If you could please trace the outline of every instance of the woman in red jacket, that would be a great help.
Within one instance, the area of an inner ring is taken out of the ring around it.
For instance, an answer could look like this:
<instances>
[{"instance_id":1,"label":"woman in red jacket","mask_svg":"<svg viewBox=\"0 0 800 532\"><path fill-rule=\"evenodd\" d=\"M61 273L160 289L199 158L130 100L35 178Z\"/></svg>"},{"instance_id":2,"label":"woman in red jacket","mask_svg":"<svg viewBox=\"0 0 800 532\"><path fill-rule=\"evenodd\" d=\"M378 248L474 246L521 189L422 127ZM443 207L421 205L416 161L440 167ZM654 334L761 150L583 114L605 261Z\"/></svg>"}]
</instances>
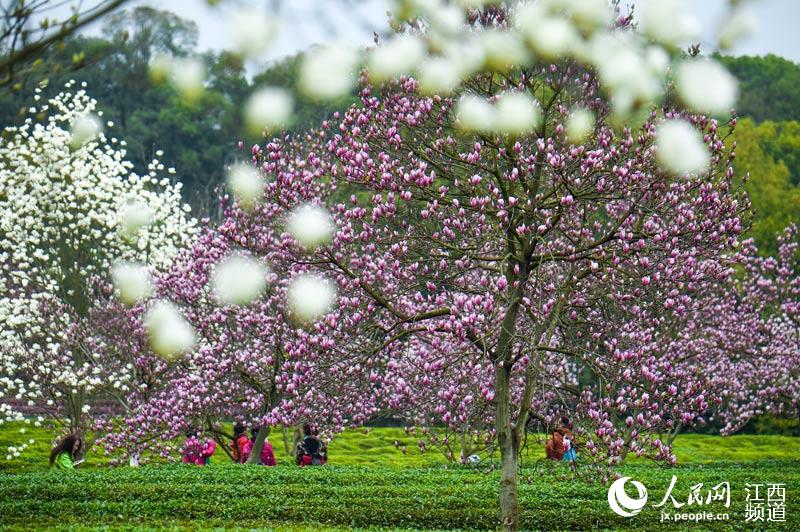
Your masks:
<instances>
[{"instance_id":1,"label":"woman in red jacket","mask_svg":"<svg viewBox=\"0 0 800 532\"><path fill-rule=\"evenodd\" d=\"M234 432L233 441L231 446L232 450L232 457L236 463L246 463L253 443L246 435L246 427L240 423L234 424Z\"/></svg>"}]
</instances>

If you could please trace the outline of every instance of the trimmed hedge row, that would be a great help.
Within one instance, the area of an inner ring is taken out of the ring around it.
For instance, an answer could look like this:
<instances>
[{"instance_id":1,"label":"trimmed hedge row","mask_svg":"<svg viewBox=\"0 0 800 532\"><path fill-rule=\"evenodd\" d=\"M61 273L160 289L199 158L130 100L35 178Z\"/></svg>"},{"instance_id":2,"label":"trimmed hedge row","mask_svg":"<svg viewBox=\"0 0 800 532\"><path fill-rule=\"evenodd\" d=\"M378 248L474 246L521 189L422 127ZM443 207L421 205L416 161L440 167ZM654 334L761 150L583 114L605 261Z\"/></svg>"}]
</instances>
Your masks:
<instances>
[{"instance_id":1,"label":"trimmed hedge row","mask_svg":"<svg viewBox=\"0 0 800 532\"><path fill-rule=\"evenodd\" d=\"M498 475L460 467L420 469L410 468L337 466L301 469L289 466L272 468L233 465L206 468L179 465L158 467L85 470L70 474L51 472L0 475L0 524L7 527L102 526L253 527L289 524L358 527L447 528L484 529L496 527ZM667 469L641 464L626 466L622 472L647 485L651 500L640 515L626 519L613 514L608 506L606 484L562 479L566 468L554 463L549 468L523 471L523 476L530 479L521 484L522 524L527 529L674 528L675 523L660 524L660 510L649 505L661 500L674 473L678 479L673 495L685 503L692 485L703 483L706 488L727 480L731 486L731 508L727 510L718 502L688 511L729 512L729 522L702 522L702 529L744 528L745 483L786 483L786 523L763 523L776 529L800 530L797 487L800 483L800 461L762 461L741 466L731 464L699 465Z\"/></svg>"}]
</instances>

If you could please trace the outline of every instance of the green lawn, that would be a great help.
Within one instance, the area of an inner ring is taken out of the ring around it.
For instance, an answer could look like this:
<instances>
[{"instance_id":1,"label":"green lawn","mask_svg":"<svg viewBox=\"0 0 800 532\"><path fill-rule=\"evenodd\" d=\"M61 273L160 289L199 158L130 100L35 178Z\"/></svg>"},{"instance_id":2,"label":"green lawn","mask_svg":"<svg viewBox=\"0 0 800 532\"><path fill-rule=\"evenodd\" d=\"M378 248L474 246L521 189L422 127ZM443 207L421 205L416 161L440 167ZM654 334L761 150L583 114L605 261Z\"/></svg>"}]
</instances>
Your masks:
<instances>
[{"instance_id":1,"label":"green lawn","mask_svg":"<svg viewBox=\"0 0 800 532\"><path fill-rule=\"evenodd\" d=\"M377 429L348 431L329 445L330 465L322 468L297 469L285 455L279 432L271 437L280 465L274 468L233 465L222 455L215 456L213 466L205 468L180 465L156 465L134 469L101 467L101 456L92 457L84 468L71 475L47 470L44 464L50 436L39 429L20 436L18 426L0 429L0 445L21 441L18 437L40 439L17 460L3 462L0 478L0 526L11 528L171 527L184 528L231 527L273 527L296 530L306 527L421 528L493 529L496 522L497 472L488 467L471 468L448 464L435 452L420 454L413 439L399 429ZM648 505L635 517L624 519L609 511L606 483L570 479L565 464L540 461L533 454L525 462L520 489L523 527L530 529L675 529L675 523L660 524L660 510L650 506L662 499L673 474L678 477L673 495L685 503L691 487L702 482L704 490L725 480L731 484L731 507L727 510L721 502L692 507L692 512L729 513L729 521L703 521L700 529L744 528L745 483L786 483L786 523L769 523L769 529L800 530L797 488L800 484L800 439L774 436L736 436L728 438L684 434L675 442L681 466L671 469L636 460L622 467L621 472L645 484L649 491ZM408 446L407 455L394 448L395 439Z\"/></svg>"}]
</instances>

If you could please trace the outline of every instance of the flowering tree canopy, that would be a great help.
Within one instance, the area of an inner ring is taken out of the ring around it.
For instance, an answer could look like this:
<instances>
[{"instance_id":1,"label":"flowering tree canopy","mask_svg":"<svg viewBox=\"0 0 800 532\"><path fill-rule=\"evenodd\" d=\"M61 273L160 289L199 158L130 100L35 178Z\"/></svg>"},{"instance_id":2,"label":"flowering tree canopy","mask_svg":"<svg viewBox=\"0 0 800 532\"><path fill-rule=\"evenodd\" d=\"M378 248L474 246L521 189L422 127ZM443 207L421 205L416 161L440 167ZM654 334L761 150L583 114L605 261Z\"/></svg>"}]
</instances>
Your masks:
<instances>
[{"instance_id":1,"label":"flowering tree canopy","mask_svg":"<svg viewBox=\"0 0 800 532\"><path fill-rule=\"evenodd\" d=\"M5 399L1 406L4 419L19 416L9 401L45 408L53 417L73 429L86 428L86 415L103 390L125 387L126 365L108 364L104 342L95 336L92 309L112 295L101 281L109 277L113 265L121 261L143 263L156 270L165 267L179 249L191 240L195 226L180 198L180 187L158 173L164 168L154 160L147 175L139 176L131 172L131 164L125 161L124 142L102 134L98 117L93 114L96 104L83 90L70 83L60 95L31 109L23 126L7 128L0 152L0 264L2 272L0 351L0 396Z\"/></svg>"},{"instance_id":2,"label":"flowering tree canopy","mask_svg":"<svg viewBox=\"0 0 800 532\"><path fill-rule=\"evenodd\" d=\"M718 341L716 355L703 360L723 381L719 386L722 391L721 417L724 422L723 433L734 433L754 417L766 413L796 417L800 416L798 405L800 400L800 304L800 244L797 225L790 225L778 239L779 252L777 257L760 257L751 240L745 245L739 258L745 272L733 290L718 294L715 304L715 313L709 316Z\"/></svg>"},{"instance_id":3,"label":"flowering tree canopy","mask_svg":"<svg viewBox=\"0 0 800 532\"><path fill-rule=\"evenodd\" d=\"M256 445L260 445L271 426L311 423L327 432L339 431L346 425L361 425L377 411L378 382L377 359L362 365L364 341L358 316L352 313L353 303L343 296L336 307L315 323L309 323L293 302L293 290L316 273L313 263L308 261L299 239L290 234L299 207L303 213L311 210L309 204L330 194L329 186L321 179L324 167L320 159L304 151L298 156L296 143L273 141L263 149L254 146L252 162L267 179L261 196L245 210L239 203L227 207L220 227L203 229L192 247L180 254L171 270L157 279L157 295L176 304L198 334L197 346L171 362L156 384L131 402L132 406L123 429L107 436L108 450L123 448L127 454L157 451L169 456L171 440L188 429L201 427L221 437L221 422L234 419L262 429ZM263 266L261 273L237 268L230 279L221 281L232 258L243 267L250 261ZM246 293L254 275L267 280L245 301L232 302L234 294ZM142 363L154 358L148 344L143 342L137 356ZM350 281L340 274L323 281L339 288ZM131 309L131 321L140 322L143 307ZM304 304L321 294L313 290L300 296ZM319 141L309 138L304 148ZM256 458L260 455L258 448L250 454Z\"/></svg>"}]
</instances>

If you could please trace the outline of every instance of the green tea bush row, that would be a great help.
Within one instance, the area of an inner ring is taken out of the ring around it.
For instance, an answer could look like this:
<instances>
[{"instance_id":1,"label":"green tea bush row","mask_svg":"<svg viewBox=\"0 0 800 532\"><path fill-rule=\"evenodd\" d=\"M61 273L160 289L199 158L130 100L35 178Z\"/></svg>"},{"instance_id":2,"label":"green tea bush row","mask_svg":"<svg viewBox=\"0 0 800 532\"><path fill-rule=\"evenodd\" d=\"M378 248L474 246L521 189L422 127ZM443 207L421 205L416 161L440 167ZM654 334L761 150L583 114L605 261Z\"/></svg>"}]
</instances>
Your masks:
<instances>
[{"instance_id":1,"label":"green tea bush row","mask_svg":"<svg viewBox=\"0 0 800 532\"><path fill-rule=\"evenodd\" d=\"M496 488L497 474L464 468L426 468L329 466L324 468L302 469L289 466L270 468L253 466L197 467L179 465L158 467L85 470L70 474L51 472L0 475L0 523L7 526L41 527L60 526L257 526L280 525L286 523L351 527L449 528L483 529L494 528L497 520ZM606 484L562 479L567 469L556 463L552 467L524 470L523 477L532 479L519 486L525 529L660 528L658 509L647 507L636 517L625 519L610 512L606 499ZM775 529L800 530L794 489L800 480L800 461L761 461L742 466L721 464L660 469L646 464L626 466L623 472L647 485L652 503L660 501L673 474L677 475L676 498L685 502L690 486L702 482L707 488L725 480L731 483L732 504L728 511L719 502L711 507L713 511L727 511L732 516L728 523L703 523L704 528L744 527L745 482L781 482L787 484L787 523L774 523Z\"/></svg>"}]
</instances>

